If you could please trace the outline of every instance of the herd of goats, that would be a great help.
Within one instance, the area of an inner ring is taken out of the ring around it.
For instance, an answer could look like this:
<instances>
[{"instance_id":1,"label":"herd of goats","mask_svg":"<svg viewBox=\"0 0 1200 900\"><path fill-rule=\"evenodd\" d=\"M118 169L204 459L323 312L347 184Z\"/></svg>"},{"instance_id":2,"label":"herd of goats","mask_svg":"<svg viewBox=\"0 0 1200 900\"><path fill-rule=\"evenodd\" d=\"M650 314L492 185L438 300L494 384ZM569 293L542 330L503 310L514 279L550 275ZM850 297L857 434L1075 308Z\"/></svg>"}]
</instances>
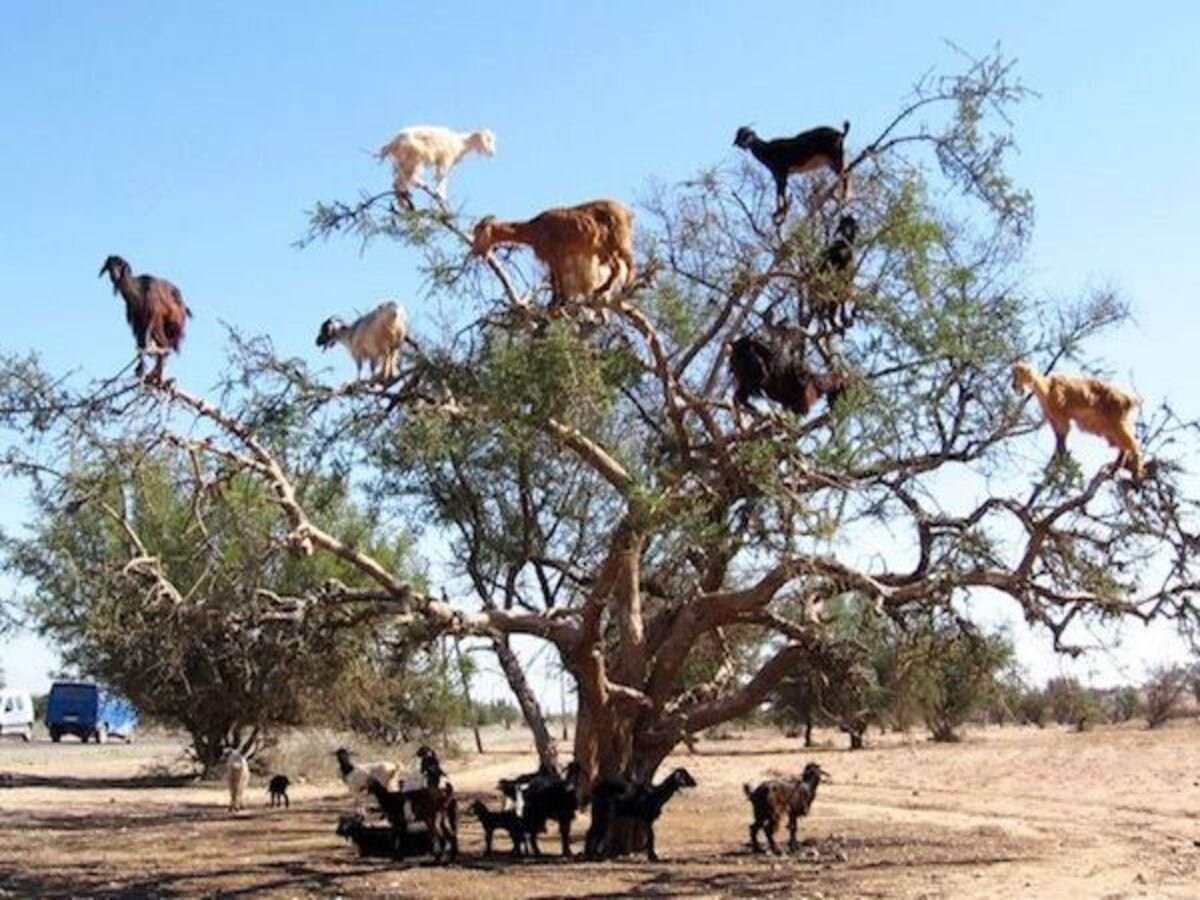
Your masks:
<instances>
[{"instance_id":1,"label":"herd of goats","mask_svg":"<svg viewBox=\"0 0 1200 900\"><path fill-rule=\"evenodd\" d=\"M605 302L636 289L632 212L620 202L604 199L545 211L526 221L501 221L485 216L473 229L472 251L484 257L497 245L528 245L549 273L551 311L562 311L564 304L595 305L606 319ZM496 829L507 831L515 853L540 853L536 839L550 821L558 822L564 855L570 855L570 829L583 793L591 798L591 823L586 836L586 854L596 858L629 841L613 839L617 829L639 828L648 857L655 860L654 823L676 791L696 785L686 769L677 769L659 784L637 784L607 779L581 792L579 767L573 763L561 773L548 768L499 783L505 806L494 812L477 800L469 809L483 825L488 852ZM813 374L805 358L805 341L812 318L841 336L855 322L848 305L860 255L859 221L846 213L813 269L819 284L841 283L833 299L818 300L807 320L786 326L765 319L762 328L728 343L727 350L734 390L732 408L739 428L743 410L754 410L751 397L764 397L803 417L822 396L833 403L846 382L840 373ZM457 853L457 802L433 751L421 748L421 786L394 790L395 765L356 766L345 749L337 752L342 778L359 798L359 813L340 820L337 833L353 841L364 855L400 856ZM1035 394L1056 436L1056 455L1065 453L1070 424L1102 437L1118 450L1116 465L1127 465L1139 482L1145 467L1133 424L1139 398L1094 377L1043 373L1021 360L1012 369L1013 389ZM149 382L162 384L166 354L180 351L191 312L177 286L162 278L135 274L123 258L113 255L100 268L126 303L126 316L138 346L136 377L142 378L147 354L156 358ZM734 141L770 171L776 185L775 223L781 227L788 212L787 184L790 174L829 168L837 177L842 211L848 203L850 175L844 149L849 123L841 129L818 127L785 139L763 140L748 127L738 129ZM426 167L436 171L435 195L445 201L448 173L469 151L492 156L496 140L489 130L461 134L441 127L406 128L378 152L393 164L395 197L408 205ZM321 324L316 344L323 349L343 344L355 361L360 381L365 362L373 380L388 384L398 377L398 359L408 331L403 307L389 300L350 324L333 317ZM749 836L756 852L760 831L776 853L775 832L786 819L793 849L797 819L808 812L824 773L811 762L797 779L766 782L746 792L755 813ZM232 751L227 758L232 809L240 808L250 773L245 760ZM367 796L374 798L388 825L368 825L362 815ZM269 785L273 801L287 802L287 778L279 775Z\"/></svg>"},{"instance_id":2,"label":"herd of goats","mask_svg":"<svg viewBox=\"0 0 1200 900\"><path fill-rule=\"evenodd\" d=\"M585 856L589 859L607 858L633 846L645 849L648 860L657 861L654 826L676 791L698 785L686 768L678 767L657 784L640 784L617 778L600 778L584 793L581 766L571 761L562 772L545 764L536 771L497 782L502 801L500 810L491 809L479 798L467 807L484 831L484 856L492 856L495 832L507 833L513 856L542 855L537 840L551 822L558 825L563 857L571 857L571 827L581 807L591 804L591 820L585 836ZM417 751L419 771L404 776L393 762L356 763L345 747L335 751L341 779L356 801L356 812L339 816L336 833L355 845L360 855L396 859L432 856L435 861L455 861L458 853L458 800L435 751L423 744ZM743 788L754 812L749 834L754 853L763 852L757 836L764 834L773 854L781 853L774 837L783 821L787 823L789 851L797 850L797 820L809 813L820 783L830 777L817 763L809 762L799 778L770 780ZM242 810L250 777L249 765L242 754L229 749L224 756L231 811ZM276 773L267 785L271 806L290 807L288 776ZM364 814L371 798L386 823L370 824Z\"/></svg>"},{"instance_id":3,"label":"herd of goats","mask_svg":"<svg viewBox=\"0 0 1200 900\"><path fill-rule=\"evenodd\" d=\"M806 350L809 324L815 318L825 334L844 334L856 319L850 305L860 246L859 222L852 214L841 215L834 235L812 268L813 283L825 297L814 298L806 318L802 306L796 325L778 324L765 316L761 328L732 340L726 348L734 388L732 410L740 428L744 411L754 411L751 397L765 397L798 416L805 416L822 397L834 404L848 382L836 367L820 374L809 367ZM606 321L605 301L636 288L632 211L620 202L604 199L549 209L526 221L499 221L487 215L474 227L472 249L483 257L498 245L528 245L548 272L551 292L549 311L559 312L565 304L594 305ZM1064 454L1071 424L1102 437L1118 451L1117 464L1127 466L1139 482L1143 474L1142 452L1133 428L1139 397L1097 378L1083 375L1043 374L1021 360L1012 367L1013 390L1034 393L1056 435L1056 455ZM136 377L143 376L145 355L156 357L150 382L162 383L166 354L180 349L191 312L178 288L169 281L145 274L134 275L128 262L114 254L100 268L126 303L126 316L138 346ZM786 138L764 140L748 127L738 128L733 144L750 152L772 174L776 189L774 220L781 227L788 213L788 178L793 173L829 169L837 176L841 209L846 209L851 178L844 148L850 122L841 128L817 127ZM461 133L433 125L406 128L378 151L378 158L393 163L395 196L412 208L412 194L427 167L436 172L435 194L445 201L449 171L468 153L495 154L495 137L489 130ZM389 300L349 324L335 316L322 323L315 343L323 349L342 343L355 361L359 380L365 362L373 380L389 384L397 378L399 357L408 332L406 313L401 305Z\"/></svg>"}]
</instances>

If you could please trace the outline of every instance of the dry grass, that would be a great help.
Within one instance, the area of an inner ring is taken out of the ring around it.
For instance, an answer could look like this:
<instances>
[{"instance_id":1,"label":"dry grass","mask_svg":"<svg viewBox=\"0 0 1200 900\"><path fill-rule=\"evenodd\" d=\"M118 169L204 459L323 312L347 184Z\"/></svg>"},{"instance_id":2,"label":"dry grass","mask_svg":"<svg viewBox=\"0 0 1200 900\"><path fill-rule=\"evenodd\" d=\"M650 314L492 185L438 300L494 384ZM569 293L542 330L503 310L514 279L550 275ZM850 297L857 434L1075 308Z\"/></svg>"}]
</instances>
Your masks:
<instances>
[{"instance_id":1,"label":"dry grass","mask_svg":"<svg viewBox=\"0 0 1200 900\"><path fill-rule=\"evenodd\" d=\"M0 896L193 896L198 895L471 897L842 897L1193 897L1200 872L1200 732L1192 722L1152 732L1141 728L1099 729L1082 735L1060 730L1000 729L971 733L961 745L942 746L890 736L871 751L801 750L796 741L765 733L700 744L699 754L679 756L701 784L672 802L658 828L661 864L632 860L607 863L481 860L482 833L472 817L460 817L463 861L452 868L361 860L332 833L336 817L349 804L330 764L321 779L294 787L291 811L268 809L261 779L252 784L250 810L238 816L225 813L220 785L149 786L135 777L177 756L178 744L0 746L0 772L11 772L31 786L0 790ZM810 757L834 774L801 829L808 841L793 858L755 857L747 849L748 808L740 782L799 770ZM498 776L531 769L534 757L523 732L489 734L489 751L448 767L461 794L491 793ZM311 735L278 759L312 766L318 776L320 740Z\"/></svg>"}]
</instances>

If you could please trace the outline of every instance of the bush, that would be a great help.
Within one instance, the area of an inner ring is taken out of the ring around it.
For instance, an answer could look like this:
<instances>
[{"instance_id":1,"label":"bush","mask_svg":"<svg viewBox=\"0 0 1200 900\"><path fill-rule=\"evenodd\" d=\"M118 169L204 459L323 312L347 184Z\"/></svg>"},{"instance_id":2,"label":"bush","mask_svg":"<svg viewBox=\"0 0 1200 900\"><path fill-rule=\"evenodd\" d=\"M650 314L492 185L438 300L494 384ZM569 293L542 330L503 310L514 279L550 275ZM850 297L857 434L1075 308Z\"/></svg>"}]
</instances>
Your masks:
<instances>
[{"instance_id":1,"label":"bush","mask_svg":"<svg viewBox=\"0 0 1200 900\"><path fill-rule=\"evenodd\" d=\"M1148 726L1153 729L1163 725L1176 714L1179 701L1189 687L1186 668L1180 666L1154 668L1145 686L1145 715Z\"/></svg>"}]
</instances>

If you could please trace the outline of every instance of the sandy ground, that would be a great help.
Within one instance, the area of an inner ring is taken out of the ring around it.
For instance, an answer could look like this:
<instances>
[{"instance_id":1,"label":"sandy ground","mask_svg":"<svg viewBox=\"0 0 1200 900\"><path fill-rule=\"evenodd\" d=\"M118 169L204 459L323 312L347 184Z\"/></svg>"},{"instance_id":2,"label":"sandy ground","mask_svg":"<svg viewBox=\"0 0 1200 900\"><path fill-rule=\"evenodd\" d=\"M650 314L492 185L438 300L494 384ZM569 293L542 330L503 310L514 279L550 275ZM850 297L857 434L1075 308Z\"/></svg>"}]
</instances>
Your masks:
<instances>
[{"instance_id":1,"label":"sandy ground","mask_svg":"<svg viewBox=\"0 0 1200 900\"><path fill-rule=\"evenodd\" d=\"M686 765L700 786L675 798L657 827L660 864L631 860L603 863L481 859L482 831L471 817L460 818L461 860L451 867L361 859L332 833L337 816L350 804L336 781L294 786L291 810L268 810L261 782L252 790L253 809L230 816L220 784L165 784L151 776L178 759L180 745L167 741L103 746L0 743L0 790L0 897L55 896L407 896L427 898L672 897L896 897L911 898L1046 897L1200 897L1200 726L1184 721L1164 730L1108 729L1087 733L1011 728L971 732L962 744L948 746L894 737L876 739L874 748L857 754L833 747L804 752L797 743L766 732L702 743L697 754L683 754L669 763ZM833 775L801 829L805 842L798 854L781 858L752 856L747 845L748 805L740 789L741 782L798 770L812 757ZM498 776L531 769L528 740L517 732L488 736L489 752L447 764L460 795L491 791Z\"/></svg>"}]
</instances>

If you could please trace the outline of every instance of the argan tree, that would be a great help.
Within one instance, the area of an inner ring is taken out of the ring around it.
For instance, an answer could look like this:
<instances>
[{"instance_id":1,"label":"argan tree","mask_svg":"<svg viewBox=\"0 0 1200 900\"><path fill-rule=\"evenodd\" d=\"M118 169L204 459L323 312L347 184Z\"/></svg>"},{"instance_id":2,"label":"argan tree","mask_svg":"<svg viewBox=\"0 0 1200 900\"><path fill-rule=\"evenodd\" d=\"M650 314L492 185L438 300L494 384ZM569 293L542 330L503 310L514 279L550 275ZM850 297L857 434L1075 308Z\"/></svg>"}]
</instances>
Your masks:
<instances>
[{"instance_id":1,"label":"argan tree","mask_svg":"<svg viewBox=\"0 0 1200 900\"><path fill-rule=\"evenodd\" d=\"M396 384L330 386L302 360L279 355L268 338L233 336L228 382L215 400L176 384L121 393L112 385L73 391L27 360L9 360L0 378L3 423L41 441L20 455L39 460L82 442L103 446L132 427L208 471L234 470L261 480L272 492L292 552L336 557L370 582L359 588L335 580L279 601L295 621L340 604L376 603L418 634L479 638L491 645L546 758L557 752L513 648L513 638L549 643L575 684L579 705L573 752L588 773L647 779L681 740L754 709L784 677L820 657L828 639L822 604L849 591L868 597L884 615L942 608L969 614L982 595L1007 597L1061 649L1069 649L1072 623L1133 617L1195 621L1194 505L1178 488L1186 428L1148 398L1140 432L1153 466L1141 485L1110 464L1088 471L1064 461L1047 468L1052 442L1029 403L1011 391L1010 366L1023 356L1046 370L1082 356L1087 338L1121 323L1125 310L1109 295L1047 307L1023 283L1022 252L1032 221L1031 200L1004 171L1012 141L1005 111L1027 95L1005 60L989 56L954 76L925 78L890 123L855 122L851 206L862 231L850 303L855 321L842 338L823 330L814 306L839 296L819 278L818 259L842 212L821 175L793 177L792 215L776 228L765 172L740 155L679 185L652 185L638 208L639 282L614 298L551 316L542 277L527 251L472 257L469 232L477 215L531 210L450 210L429 197L410 211L385 193L314 207L309 238L343 235L407 247L426 277L424 309L438 311L445 328L420 334ZM808 323L804 348L814 372L839 371L848 384L836 404L801 418L766 405L741 428L732 415L726 345L768 317ZM446 538L451 566L425 591L306 505L296 486L317 475L347 478L384 517Z\"/></svg>"}]
</instances>

